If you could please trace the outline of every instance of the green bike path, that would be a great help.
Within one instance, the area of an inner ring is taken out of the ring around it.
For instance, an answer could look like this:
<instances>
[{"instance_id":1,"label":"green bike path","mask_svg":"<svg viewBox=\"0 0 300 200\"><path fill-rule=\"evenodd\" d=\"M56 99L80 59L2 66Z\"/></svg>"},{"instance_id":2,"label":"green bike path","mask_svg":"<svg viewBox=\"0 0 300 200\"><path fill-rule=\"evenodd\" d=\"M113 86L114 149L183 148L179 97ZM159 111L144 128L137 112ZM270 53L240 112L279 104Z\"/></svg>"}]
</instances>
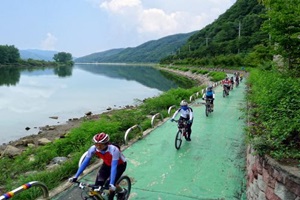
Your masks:
<instances>
[{"instance_id":1,"label":"green bike path","mask_svg":"<svg viewBox=\"0 0 300 200\"><path fill-rule=\"evenodd\" d=\"M177 127L175 122L167 121L154 130L143 139L135 143L129 147L123 152L127 158L128 163L126 173L132 180L132 188L130 199L134 200L147 199L167 200L210 199L246 199L245 194L245 151L242 113L240 110L244 103L245 89L244 81L238 87L230 91L230 95L225 98L222 97L222 86L218 86L214 89L216 93L214 112L207 117L205 115L205 107L200 103L204 101L200 98L190 105L194 111L194 121L192 127L192 142L183 141L181 148L178 150L175 149L175 136L177 132ZM71 197L79 194L74 187L53 198L58 200L71 199L81 199ZM96 175L96 170L82 178L86 181L93 182Z\"/></svg>"}]
</instances>

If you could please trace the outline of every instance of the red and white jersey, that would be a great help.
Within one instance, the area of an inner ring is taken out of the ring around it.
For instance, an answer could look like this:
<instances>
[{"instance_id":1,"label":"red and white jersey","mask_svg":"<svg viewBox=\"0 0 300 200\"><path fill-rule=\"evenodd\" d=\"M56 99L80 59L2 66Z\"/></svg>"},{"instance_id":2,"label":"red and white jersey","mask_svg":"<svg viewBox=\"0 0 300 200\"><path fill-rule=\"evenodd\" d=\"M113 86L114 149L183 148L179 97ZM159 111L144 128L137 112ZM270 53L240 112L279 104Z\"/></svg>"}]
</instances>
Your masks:
<instances>
[{"instance_id":1,"label":"red and white jersey","mask_svg":"<svg viewBox=\"0 0 300 200\"><path fill-rule=\"evenodd\" d=\"M106 165L111 166L113 160L118 160L118 164L122 164L122 163L126 162L126 158L125 157L116 146L112 145L108 145L108 147L106 151L101 151L96 148L94 144L93 146L91 146L86 157L91 157L94 155L95 155L103 160L103 161Z\"/></svg>"},{"instance_id":2,"label":"red and white jersey","mask_svg":"<svg viewBox=\"0 0 300 200\"><path fill-rule=\"evenodd\" d=\"M231 80L228 79L227 81L226 79L222 81L222 84L226 86L227 84L227 86L231 85Z\"/></svg>"}]
</instances>

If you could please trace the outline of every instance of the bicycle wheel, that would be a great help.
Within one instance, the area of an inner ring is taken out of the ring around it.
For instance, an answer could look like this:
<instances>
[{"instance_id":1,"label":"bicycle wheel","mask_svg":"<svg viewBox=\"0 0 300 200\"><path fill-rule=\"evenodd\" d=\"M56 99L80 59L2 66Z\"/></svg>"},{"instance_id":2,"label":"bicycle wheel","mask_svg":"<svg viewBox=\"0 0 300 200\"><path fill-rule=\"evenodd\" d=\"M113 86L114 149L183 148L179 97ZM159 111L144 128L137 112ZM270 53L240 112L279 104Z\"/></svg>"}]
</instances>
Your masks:
<instances>
[{"instance_id":1,"label":"bicycle wheel","mask_svg":"<svg viewBox=\"0 0 300 200\"><path fill-rule=\"evenodd\" d=\"M131 181L129 177L125 175L124 176L120 176L122 177L117 181L117 184L121 187L126 190L126 195L121 198L117 196L120 194L116 194L115 197L117 199L127 200L129 198L131 190Z\"/></svg>"},{"instance_id":2,"label":"bicycle wheel","mask_svg":"<svg viewBox=\"0 0 300 200\"><path fill-rule=\"evenodd\" d=\"M225 99L226 93L225 88L223 91L223 96Z\"/></svg>"},{"instance_id":3,"label":"bicycle wheel","mask_svg":"<svg viewBox=\"0 0 300 200\"><path fill-rule=\"evenodd\" d=\"M208 117L209 111L209 105L206 105L206 107L205 111L206 117Z\"/></svg>"},{"instance_id":4,"label":"bicycle wheel","mask_svg":"<svg viewBox=\"0 0 300 200\"><path fill-rule=\"evenodd\" d=\"M178 130L178 131L175 138L175 147L176 149L180 149L181 143L182 145L182 140L181 136L182 134L181 130Z\"/></svg>"}]
</instances>

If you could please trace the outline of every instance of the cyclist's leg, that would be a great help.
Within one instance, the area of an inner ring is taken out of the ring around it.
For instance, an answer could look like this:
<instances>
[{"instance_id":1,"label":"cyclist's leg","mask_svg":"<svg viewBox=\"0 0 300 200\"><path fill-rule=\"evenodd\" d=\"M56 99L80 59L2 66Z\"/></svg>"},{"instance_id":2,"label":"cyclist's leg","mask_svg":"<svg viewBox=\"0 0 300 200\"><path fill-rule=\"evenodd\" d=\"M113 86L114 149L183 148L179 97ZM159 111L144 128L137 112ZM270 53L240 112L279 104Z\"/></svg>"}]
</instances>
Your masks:
<instances>
[{"instance_id":1,"label":"cyclist's leg","mask_svg":"<svg viewBox=\"0 0 300 200\"><path fill-rule=\"evenodd\" d=\"M126 162L122 164L119 164L117 167L117 171L115 181L114 185L115 183L116 187L120 187L117 185L116 184L116 183L120 178L126 169L127 165L127 162Z\"/></svg>"},{"instance_id":2,"label":"cyclist's leg","mask_svg":"<svg viewBox=\"0 0 300 200\"><path fill-rule=\"evenodd\" d=\"M110 167L106 165L103 163L99 170L95 181L95 185L102 186L104 185L105 181L109 178L110 174Z\"/></svg>"},{"instance_id":3,"label":"cyclist's leg","mask_svg":"<svg viewBox=\"0 0 300 200\"><path fill-rule=\"evenodd\" d=\"M188 141L191 141L191 135L192 131L191 127L193 122L187 125L188 137Z\"/></svg>"},{"instance_id":4,"label":"cyclist's leg","mask_svg":"<svg viewBox=\"0 0 300 200\"><path fill-rule=\"evenodd\" d=\"M124 191L123 188L122 188L118 185L116 183L120 178L126 169L127 165L126 161L125 163L121 164L118 165L117 170L116 176L115 180L116 180L114 184L116 185L116 191L119 195L118 194L118 199L123 199L121 198L122 196L120 195L126 195L126 192L128 191ZM112 199L113 197L115 195L112 195Z\"/></svg>"}]
</instances>

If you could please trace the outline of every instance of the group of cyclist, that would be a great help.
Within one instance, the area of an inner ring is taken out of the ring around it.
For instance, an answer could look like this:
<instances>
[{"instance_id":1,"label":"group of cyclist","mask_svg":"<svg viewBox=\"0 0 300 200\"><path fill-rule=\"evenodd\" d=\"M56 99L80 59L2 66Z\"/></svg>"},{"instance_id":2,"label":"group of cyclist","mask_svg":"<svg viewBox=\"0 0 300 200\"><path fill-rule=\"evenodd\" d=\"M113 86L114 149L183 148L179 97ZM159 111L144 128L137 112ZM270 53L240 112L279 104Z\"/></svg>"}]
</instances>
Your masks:
<instances>
[{"instance_id":1,"label":"group of cyclist","mask_svg":"<svg viewBox=\"0 0 300 200\"><path fill-rule=\"evenodd\" d=\"M127 191L116 184L117 180L121 177L127 166L125 157L118 146L110 143L110 138L108 134L102 132L95 135L92 140L94 144L88 149L87 153L88 152L76 173L75 176L69 179L70 182L77 182L78 177L79 177L88 165L90 161L94 155L103 160L103 164L101 166L99 170L95 181L95 185L102 187L109 179L109 188L110 192L109 199L112 200L115 194L118 193L118 199L122 200L126 195ZM187 101L184 100L180 102L180 108L176 110L171 119L171 121L174 121L177 115L180 114L179 120L183 120L187 121L187 133L188 135L186 139L187 141L191 141L192 126L194 117L193 110L190 106L189 108ZM208 86L205 91L203 95L202 99L211 101L212 111L214 110L214 105L215 93L212 86ZM223 87L229 91L234 83L233 76L230 80L228 76L222 82ZM235 82L242 80L242 75L235 73Z\"/></svg>"},{"instance_id":2,"label":"group of cyclist","mask_svg":"<svg viewBox=\"0 0 300 200\"><path fill-rule=\"evenodd\" d=\"M243 74L239 72L235 72L233 77L232 75L230 78L227 75L226 77L222 82L223 88L225 92L226 92L228 96L229 95L229 91L230 91L231 89L232 91L235 84L237 88L239 84L243 79Z\"/></svg>"}]
</instances>

